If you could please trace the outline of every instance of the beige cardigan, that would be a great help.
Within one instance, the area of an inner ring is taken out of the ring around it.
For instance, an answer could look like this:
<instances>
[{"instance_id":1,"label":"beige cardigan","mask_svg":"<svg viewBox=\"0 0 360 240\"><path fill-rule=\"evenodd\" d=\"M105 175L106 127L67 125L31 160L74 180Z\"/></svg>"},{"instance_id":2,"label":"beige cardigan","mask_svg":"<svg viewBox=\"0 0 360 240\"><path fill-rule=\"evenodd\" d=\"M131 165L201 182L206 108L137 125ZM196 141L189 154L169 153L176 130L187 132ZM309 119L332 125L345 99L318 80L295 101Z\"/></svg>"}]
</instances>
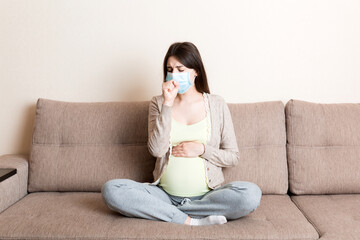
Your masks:
<instances>
[{"instance_id":1,"label":"beige cardigan","mask_svg":"<svg viewBox=\"0 0 360 240\"><path fill-rule=\"evenodd\" d=\"M205 146L205 151L200 157L204 158L207 176L207 185L212 189L222 186L221 185L224 181L224 177L222 171L222 167L230 167L234 166L238 163L239 157L238 149L232 119L228 106L222 97L212 94L207 94L209 103L211 122L211 132L210 141ZM167 165L170 153L169 140L170 142L171 118L172 107L163 104L163 96L161 95L152 97L149 108L148 129L148 147L150 154L157 158L154 171L153 170L154 181L151 185L157 185L164 170Z\"/></svg>"}]
</instances>

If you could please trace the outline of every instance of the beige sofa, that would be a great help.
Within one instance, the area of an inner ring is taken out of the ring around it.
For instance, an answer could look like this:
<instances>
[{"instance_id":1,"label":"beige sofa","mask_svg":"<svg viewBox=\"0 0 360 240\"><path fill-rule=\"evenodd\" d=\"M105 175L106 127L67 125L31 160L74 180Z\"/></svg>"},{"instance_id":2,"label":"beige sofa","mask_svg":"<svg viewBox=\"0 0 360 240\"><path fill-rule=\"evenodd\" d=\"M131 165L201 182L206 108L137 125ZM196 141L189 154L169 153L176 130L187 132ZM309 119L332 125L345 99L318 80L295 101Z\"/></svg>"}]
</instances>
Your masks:
<instances>
[{"instance_id":1,"label":"beige sofa","mask_svg":"<svg viewBox=\"0 0 360 240\"><path fill-rule=\"evenodd\" d=\"M259 208L248 216L220 225L199 227L124 217L108 208L103 201L100 193L102 185L109 179L126 178L147 182L151 181L155 158L150 155L147 148L147 118L149 102L74 103L41 99L37 102L36 117L30 156L8 155L0 157L0 168L17 168L17 174L0 183L0 239L244 239L301 240L320 239L325 240L360 239L360 104L319 104L292 99L285 105L280 101L239 104L228 104L233 118L240 154L240 162L236 167L223 170L227 181L242 180L255 182L262 189L263 194Z\"/></svg>"}]
</instances>

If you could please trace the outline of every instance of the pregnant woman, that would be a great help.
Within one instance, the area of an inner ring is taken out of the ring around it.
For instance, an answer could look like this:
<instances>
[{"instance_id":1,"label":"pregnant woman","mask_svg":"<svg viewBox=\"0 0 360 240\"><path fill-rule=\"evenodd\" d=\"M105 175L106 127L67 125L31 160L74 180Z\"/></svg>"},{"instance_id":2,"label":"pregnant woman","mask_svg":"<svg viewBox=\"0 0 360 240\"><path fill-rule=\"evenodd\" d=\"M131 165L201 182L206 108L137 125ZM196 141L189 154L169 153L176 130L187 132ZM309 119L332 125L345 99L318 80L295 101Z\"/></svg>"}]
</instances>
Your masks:
<instances>
[{"instance_id":1,"label":"pregnant woman","mask_svg":"<svg viewBox=\"0 0 360 240\"><path fill-rule=\"evenodd\" d=\"M109 208L126 216L191 225L200 225L223 224L230 220L237 219L254 211L260 204L262 191L255 183L243 181L236 181L223 185L224 178L222 168L227 167L232 167L238 164L239 154L231 115L227 105L222 97L210 93L205 70L200 54L196 46L189 42L179 42L171 45L164 59L163 66L164 80L162 84L162 95L154 96L151 100L149 108L148 129L148 148L151 154L157 158L153 173L154 183L142 183L127 179L113 179L105 183L102 188L102 198Z\"/></svg>"}]
</instances>

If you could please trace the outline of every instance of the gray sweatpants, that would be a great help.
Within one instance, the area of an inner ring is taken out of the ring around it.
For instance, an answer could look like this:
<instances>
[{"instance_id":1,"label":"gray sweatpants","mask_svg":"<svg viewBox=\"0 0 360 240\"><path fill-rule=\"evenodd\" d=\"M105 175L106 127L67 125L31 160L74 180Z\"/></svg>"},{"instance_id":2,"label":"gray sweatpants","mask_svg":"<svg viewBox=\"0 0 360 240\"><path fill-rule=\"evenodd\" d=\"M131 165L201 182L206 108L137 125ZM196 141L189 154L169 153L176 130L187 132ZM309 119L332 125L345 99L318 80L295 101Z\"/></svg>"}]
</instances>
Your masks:
<instances>
[{"instance_id":1,"label":"gray sweatpants","mask_svg":"<svg viewBox=\"0 0 360 240\"><path fill-rule=\"evenodd\" d=\"M195 197L184 198L170 195L164 191L161 187L138 182L127 179L114 179L106 182L103 186L101 191L103 200L110 209L129 217L135 217L153 220L161 220L163 221L184 224L187 217L202 218L211 215L224 215L228 221L239 218L253 212L260 204L262 193L261 189L255 184L251 182L241 181L237 181L229 183L219 188L210 191L204 195Z\"/></svg>"}]
</instances>

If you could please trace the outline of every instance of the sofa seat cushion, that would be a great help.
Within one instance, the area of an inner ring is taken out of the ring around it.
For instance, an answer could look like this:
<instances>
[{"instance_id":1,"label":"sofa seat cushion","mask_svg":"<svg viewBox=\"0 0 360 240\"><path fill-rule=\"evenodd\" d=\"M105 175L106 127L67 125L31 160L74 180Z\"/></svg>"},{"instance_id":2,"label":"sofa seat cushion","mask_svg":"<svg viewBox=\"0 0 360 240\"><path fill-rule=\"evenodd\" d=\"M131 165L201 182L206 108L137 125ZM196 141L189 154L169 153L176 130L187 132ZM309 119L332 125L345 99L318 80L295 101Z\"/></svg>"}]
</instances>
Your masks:
<instances>
[{"instance_id":1,"label":"sofa seat cushion","mask_svg":"<svg viewBox=\"0 0 360 240\"><path fill-rule=\"evenodd\" d=\"M18 238L25 239L116 239L225 239L318 239L318 234L293 203L288 195L264 195L260 205L256 211L240 219L222 225L208 226L189 226L171 223L124 217L118 213L110 210L102 200L101 193L89 192L38 192L30 194L0 214L0 239Z\"/></svg>"},{"instance_id":2,"label":"sofa seat cushion","mask_svg":"<svg viewBox=\"0 0 360 240\"><path fill-rule=\"evenodd\" d=\"M292 196L293 201L315 227L321 236L321 240L350 239L360 239L360 194L349 194L345 195L314 195Z\"/></svg>"}]
</instances>

